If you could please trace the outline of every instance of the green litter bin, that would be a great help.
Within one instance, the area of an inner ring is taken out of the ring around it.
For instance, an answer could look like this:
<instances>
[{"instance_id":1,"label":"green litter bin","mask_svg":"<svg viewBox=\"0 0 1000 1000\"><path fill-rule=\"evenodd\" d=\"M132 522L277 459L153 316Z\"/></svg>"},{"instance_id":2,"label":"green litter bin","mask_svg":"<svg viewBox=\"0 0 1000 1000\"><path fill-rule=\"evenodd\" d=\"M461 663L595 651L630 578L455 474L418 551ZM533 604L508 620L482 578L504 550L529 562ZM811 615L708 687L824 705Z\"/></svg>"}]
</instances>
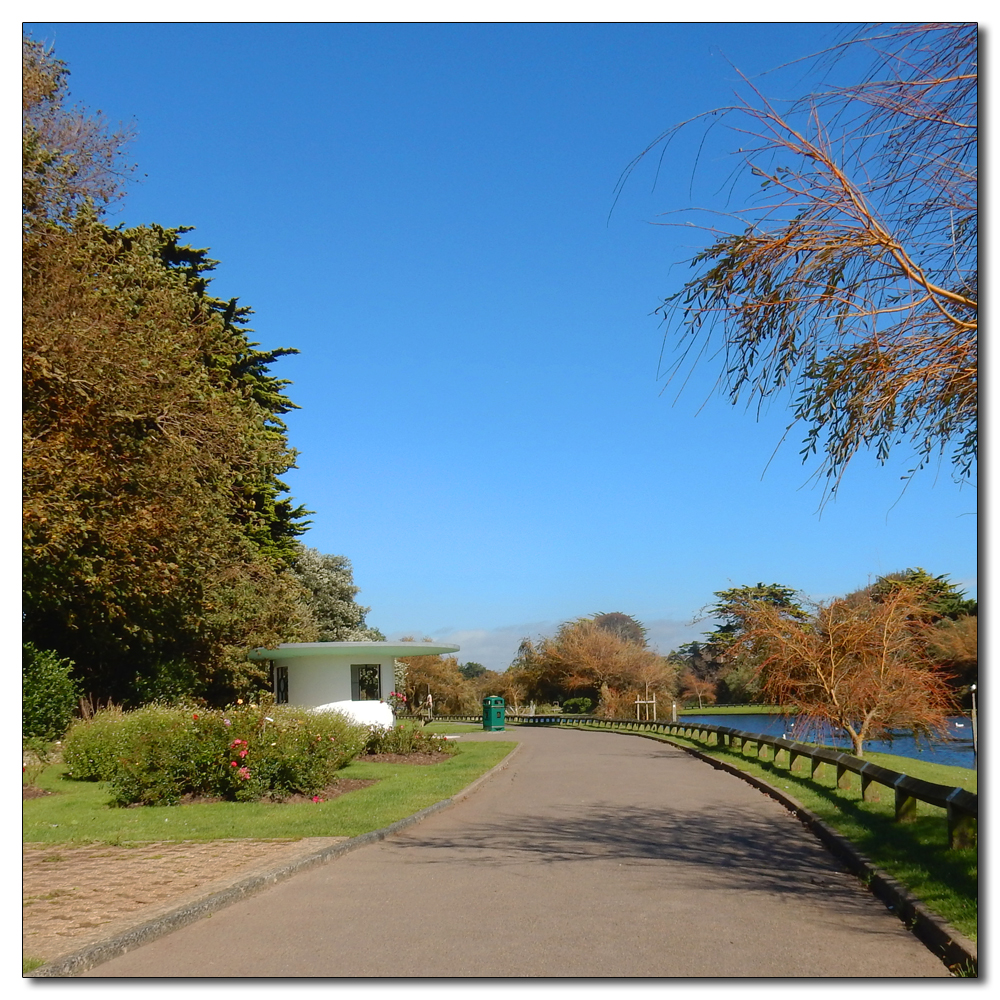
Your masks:
<instances>
[{"instance_id":1,"label":"green litter bin","mask_svg":"<svg viewBox=\"0 0 1000 1000\"><path fill-rule=\"evenodd\" d=\"M503 697L490 696L484 698L482 702L483 714L483 731L505 731L505 704Z\"/></svg>"}]
</instances>

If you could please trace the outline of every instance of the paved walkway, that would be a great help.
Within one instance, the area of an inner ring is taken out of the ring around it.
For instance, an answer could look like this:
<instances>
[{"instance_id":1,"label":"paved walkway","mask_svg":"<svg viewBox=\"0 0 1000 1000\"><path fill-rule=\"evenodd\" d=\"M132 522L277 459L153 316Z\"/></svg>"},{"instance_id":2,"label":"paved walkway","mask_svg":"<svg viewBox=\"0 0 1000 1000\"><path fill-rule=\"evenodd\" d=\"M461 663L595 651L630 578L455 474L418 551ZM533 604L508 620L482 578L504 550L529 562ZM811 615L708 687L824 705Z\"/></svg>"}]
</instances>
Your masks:
<instances>
[{"instance_id":1,"label":"paved walkway","mask_svg":"<svg viewBox=\"0 0 1000 1000\"><path fill-rule=\"evenodd\" d=\"M947 969L780 805L745 783L675 748L638 737L581 731L517 728L513 733L477 734L464 739L520 739L518 757L466 799L387 839L299 875L87 972L86 977L944 977Z\"/></svg>"}]
</instances>

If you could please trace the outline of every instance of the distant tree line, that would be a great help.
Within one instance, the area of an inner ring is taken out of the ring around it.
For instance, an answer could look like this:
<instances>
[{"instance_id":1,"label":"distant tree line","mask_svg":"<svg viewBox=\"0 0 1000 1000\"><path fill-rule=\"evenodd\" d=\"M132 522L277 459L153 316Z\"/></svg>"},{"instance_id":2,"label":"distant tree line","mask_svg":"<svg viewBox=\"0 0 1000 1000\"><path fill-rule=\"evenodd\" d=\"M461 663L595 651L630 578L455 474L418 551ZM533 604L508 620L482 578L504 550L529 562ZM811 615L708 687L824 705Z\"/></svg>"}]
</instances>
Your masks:
<instances>
[{"instance_id":1,"label":"distant tree line","mask_svg":"<svg viewBox=\"0 0 1000 1000\"><path fill-rule=\"evenodd\" d=\"M524 638L510 667L497 673L474 662L461 665L455 657L415 657L405 660L408 707L416 708L431 698L437 714L477 713L483 696L500 695L514 714L530 710L593 713L603 717L634 718L655 697L657 718L669 717L672 701L686 708L723 704L769 704L811 723L823 722L847 733L860 756L865 742L900 730L927 735L943 732L947 717L958 712L978 678L977 605L943 575L934 576L920 567L888 574L840 599L811 603L790 587L776 583L732 587L715 592L716 601L702 612L716 623L701 642L692 642L664 656L648 648L645 627L625 613L597 614L564 622L551 637Z\"/></svg>"},{"instance_id":2,"label":"distant tree line","mask_svg":"<svg viewBox=\"0 0 1000 1000\"><path fill-rule=\"evenodd\" d=\"M429 692L436 714L477 714L485 696L503 696L510 712L517 713L531 709L594 712L610 717L635 716L635 698L657 698L658 711L669 705L677 690L678 664L648 648L645 628L631 616L616 611L578 618L563 624L552 637L524 638L511 665L504 672L491 670L474 661L462 664L455 657L427 656L403 658L407 707L413 709L425 704Z\"/></svg>"}]
</instances>

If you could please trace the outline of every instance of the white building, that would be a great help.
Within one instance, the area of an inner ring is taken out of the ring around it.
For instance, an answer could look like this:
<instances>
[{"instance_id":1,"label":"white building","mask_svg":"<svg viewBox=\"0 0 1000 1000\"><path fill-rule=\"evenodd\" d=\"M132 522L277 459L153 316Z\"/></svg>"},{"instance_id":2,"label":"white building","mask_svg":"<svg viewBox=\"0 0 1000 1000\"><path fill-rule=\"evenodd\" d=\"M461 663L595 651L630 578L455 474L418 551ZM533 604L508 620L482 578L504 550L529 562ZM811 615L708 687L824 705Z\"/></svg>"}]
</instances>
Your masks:
<instances>
[{"instance_id":1,"label":"white building","mask_svg":"<svg viewBox=\"0 0 1000 1000\"><path fill-rule=\"evenodd\" d=\"M392 714L386 700L394 687L394 664L397 657L427 655L449 655L459 651L460 646L417 642L342 641L344 642L282 643L276 649L258 648L249 654L251 660L270 661L276 702L315 709L341 711L363 722L392 725Z\"/></svg>"}]
</instances>

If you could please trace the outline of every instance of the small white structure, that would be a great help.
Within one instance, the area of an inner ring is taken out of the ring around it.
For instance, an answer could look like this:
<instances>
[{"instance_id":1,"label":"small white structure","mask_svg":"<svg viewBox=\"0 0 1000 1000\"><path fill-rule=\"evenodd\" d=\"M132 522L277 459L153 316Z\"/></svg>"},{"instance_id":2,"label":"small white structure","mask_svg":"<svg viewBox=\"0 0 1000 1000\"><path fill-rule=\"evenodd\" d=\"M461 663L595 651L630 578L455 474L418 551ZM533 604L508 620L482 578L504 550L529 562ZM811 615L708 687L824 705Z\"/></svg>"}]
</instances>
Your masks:
<instances>
[{"instance_id":1,"label":"small white structure","mask_svg":"<svg viewBox=\"0 0 1000 1000\"><path fill-rule=\"evenodd\" d=\"M339 711L365 724L392 725L392 712L386 700L394 685L394 664L397 657L427 655L447 655L459 651L460 646L417 642L401 642L343 641L339 642L296 643L280 644L276 649L258 648L249 654L251 660L271 661L273 687L276 701L322 711Z\"/></svg>"}]
</instances>

